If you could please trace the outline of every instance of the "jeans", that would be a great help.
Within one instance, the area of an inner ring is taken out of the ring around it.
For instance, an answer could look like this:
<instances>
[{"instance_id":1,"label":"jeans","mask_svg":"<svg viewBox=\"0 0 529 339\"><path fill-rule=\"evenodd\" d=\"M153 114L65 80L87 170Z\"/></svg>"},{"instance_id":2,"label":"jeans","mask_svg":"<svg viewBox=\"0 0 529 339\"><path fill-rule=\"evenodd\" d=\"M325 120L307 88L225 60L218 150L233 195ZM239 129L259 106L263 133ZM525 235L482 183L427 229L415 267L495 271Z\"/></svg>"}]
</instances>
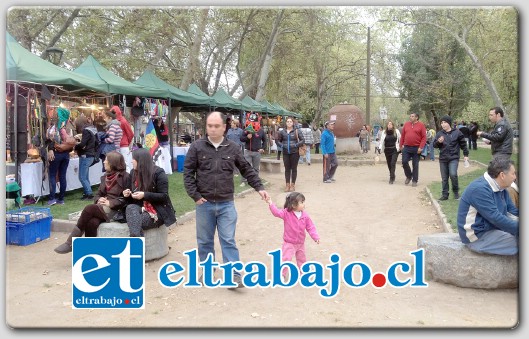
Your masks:
<instances>
[{"instance_id":1,"label":"jeans","mask_svg":"<svg viewBox=\"0 0 529 339\"><path fill-rule=\"evenodd\" d=\"M239 253L235 239L235 235L237 220L237 213L235 208L234 201L216 202L208 202L196 206L196 227L198 250L200 261L204 261L211 252L215 260L214 238L216 229L218 231L218 236L221 248L224 263L239 261Z\"/></svg>"},{"instance_id":2,"label":"jeans","mask_svg":"<svg viewBox=\"0 0 529 339\"><path fill-rule=\"evenodd\" d=\"M320 143L318 142L319 143L315 143L315 154L319 154L320 153L319 149L320 151Z\"/></svg>"},{"instance_id":3,"label":"jeans","mask_svg":"<svg viewBox=\"0 0 529 339\"><path fill-rule=\"evenodd\" d=\"M406 178L411 179L414 183L418 182L419 170L419 161L418 146L404 146L402 152L402 164ZM409 163L410 159L412 161L413 171L410 167Z\"/></svg>"},{"instance_id":4,"label":"jeans","mask_svg":"<svg viewBox=\"0 0 529 339\"><path fill-rule=\"evenodd\" d=\"M477 241L466 244L467 247L473 251L480 253L486 253L500 255L514 255L518 253L518 237L506 232L497 229L485 232Z\"/></svg>"},{"instance_id":5,"label":"jeans","mask_svg":"<svg viewBox=\"0 0 529 339\"><path fill-rule=\"evenodd\" d=\"M258 175L259 174L260 166L261 153L257 151L250 151L246 149L244 151L244 157L256 171ZM244 178L240 181L245 183L248 181Z\"/></svg>"},{"instance_id":6,"label":"jeans","mask_svg":"<svg viewBox=\"0 0 529 339\"><path fill-rule=\"evenodd\" d=\"M457 170L458 170L459 159L455 159L448 162L439 162L442 181L442 197L449 197L449 186L448 179L450 178L452 185L452 190L454 194L458 194L459 190Z\"/></svg>"},{"instance_id":7,"label":"jeans","mask_svg":"<svg viewBox=\"0 0 529 339\"><path fill-rule=\"evenodd\" d=\"M429 144L429 150L430 158L433 162L435 159L435 153L434 144L434 140L432 139Z\"/></svg>"},{"instance_id":8,"label":"jeans","mask_svg":"<svg viewBox=\"0 0 529 339\"><path fill-rule=\"evenodd\" d=\"M311 154L310 145L306 145L306 152L305 157L304 155L305 160L300 156L299 162L301 165L305 161L310 164L311 162Z\"/></svg>"},{"instance_id":9,"label":"jeans","mask_svg":"<svg viewBox=\"0 0 529 339\"><path fill-rule=\"evenodd\" d=\"M471 138L470 142L468 142L472 144L472 148L473 150L477 150L477 138L473 139L475 138ZM470 148L469 149L470 151Z\"/></svg>"},{"instance_id":10,"label":"jeans","mask_svg":"<svg viewBox=\"0 0 529 339\"><path fill-rule=\"evenodd\" d=\"M396 176L395 175L396 163L398 158L399 152L398 154L395 147L392 148L385 148L384 151L388 168L390 175L390 180L394 181Z\"/></svg>"},{"instance_id":11,"label":"jeans","mask_svg":"<svg viewBox=\"0 0 529 339\"><path fill-rule=\"evenodd\" d=\"M92 195L92 189L90 184L89 175L89 169L91 164L93 163L94 157L85 157L81 156L79 159L79 170L78 177L83 189L83 193L86 195Z\"/></svg>"},{"instance_id":12,"label":"jeans","mask_svg":"<svg viewBox=\"0 0 529 339\"><path fill-rule=\"evenodd\" d=\"M159 219L155 222L148 212L142 212L142 206L135 204L128 204L125 210L126 218L130 233L130 237L143 237L144 235L143 230L146 230L159 227L163 225L163 220Z\"/></svg>"},{"instance_id":13,"label":"jeans","mask_svg":"<svg viewBox=\"0 0 529 339\"><path fill-rule=\"evenodd\" d=\"M51 200L55 199L56 189L56 176L58 172L59 177L59 181L60 187L59 193L58 200L64 200L67 185L66 176L68 166L69 162L69 152L54 152L55 159L49 162L49 186L50 190L49 199Z\"/></svg>"},{"instance_id":14,"label":"jeans","mask_svg":"<svg viewBox=\"0 0 529 339\"><path fill-rule=\"evenodd\" d=\"M337 157L335 153L329 153L327 158L323 157L323 181L326 181L331 179L334 177L336 170L338 166L338 161Z\"/></svg>"},{"instance_id":15,"label":"jeans","mask_svg":"<svg viewBox=\"0 0 529 339\"><path fill-rule=\"evenodd\" d=\"M140 140L140 136L142 124L142 117L133 117L134 136L135 142L139 142Z\"/></svg>"}]
</instances>

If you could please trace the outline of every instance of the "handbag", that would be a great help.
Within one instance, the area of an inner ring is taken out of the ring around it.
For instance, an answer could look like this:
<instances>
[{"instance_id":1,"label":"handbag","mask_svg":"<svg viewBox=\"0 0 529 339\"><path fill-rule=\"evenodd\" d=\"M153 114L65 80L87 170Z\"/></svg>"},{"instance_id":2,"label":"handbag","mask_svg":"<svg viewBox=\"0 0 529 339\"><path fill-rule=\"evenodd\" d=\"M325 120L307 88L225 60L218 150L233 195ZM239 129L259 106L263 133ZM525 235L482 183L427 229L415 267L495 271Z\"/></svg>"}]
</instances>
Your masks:
<instances>
[{"instance_id":1,"label":"handbag","mask_svg":"<svg viewBox=\"0 0 529 339\"><path fill-rule=\"evenodd\" d=\"M298 147L298 151L300 156L305 156L306 152L306 146L304 143L302 146ZM296 128L295 132L297 141L299 142L298 130Z\"/></svg>"},{"instance_id":2,"label":"handbag","mask_svg":"<svg viewBox=\"0 0 529 339\"><path fill-rule=\"evenodd\" d=\"M126 218L126 215L123 210L124 209L121 209L115 212L112 218L112 222L125 223L127 222Z\"/></svg>"}]
</instances>

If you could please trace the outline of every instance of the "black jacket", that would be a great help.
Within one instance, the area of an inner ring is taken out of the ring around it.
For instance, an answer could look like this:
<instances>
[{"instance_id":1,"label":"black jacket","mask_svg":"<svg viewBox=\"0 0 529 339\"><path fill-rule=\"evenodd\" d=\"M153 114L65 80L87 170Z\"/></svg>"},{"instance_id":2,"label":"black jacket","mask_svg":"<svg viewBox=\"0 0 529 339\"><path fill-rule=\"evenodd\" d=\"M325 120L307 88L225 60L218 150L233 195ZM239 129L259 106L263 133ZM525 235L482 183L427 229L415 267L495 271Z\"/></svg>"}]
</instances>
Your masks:
<instances>
[{"instance_id":1,"label":"black jacket","mask_svg":"<svg viewBox=\"0 0 529 339\"><path fill-rule=\"evenodd\" d=\"M278 137L276 140L277 146L286 154L291 154L299 152L299 147L304 144L304 140L303 133L297 129L293 129L289 134L285 128L279 132Z\"/></svg>"},{"instance_id":2,"label":"black jacket","mask_svg":"<svg viewBox=\"0 0 529 339\"><path fill-rule=\"evenodd\" d=\"M143 200L150 202L156 210L159 219L167 226L169 226L176 222L176 218L174 209L168 193L169 184L167 175L163 169L155 165L155 169L152 186L149 190L144 192L144 198L141 200L134 199L130 196L126 199L127 203L134 203L143 206ZM135 188L134 179L135 171L133 168L130 173L130 185L128 188L133 192Z\"/></svg>"},{"instance_id":3,"label":"black jacket","mask_svg":"<svg viewBox=\"0 0 529 339\"><path fill-rule=\"evenodd\" d=\"M95 127L89 126L83 129L81 142L77 144L74 148L79 156L84 155L87 157L94 157L96 153L95 145L96 143L96 135L97 131Z\"/></svg>"},{"instance_id":4,"label":"black jacket","mask_svg":"<svg viewBox=\"0 0 529 339\"><path fill-rule=\"evenodd\" d=\"M512 154L513 144L513 131L511 126L509 122L504 118L497 122L492 132L488 133L483 132L480 136L483 138L489 139L491 142L491 147L492 155L495 155L496 153L508 155L510 156Z\"/></svg>"},{"instance_id":5,"label":"black jacket","mask_svg":"<svg viewBox=\"0 0 529 339\"><path fill-rule=\"evenodd\" d=\"M437 133L434 140L434 147L440 149L439 158L439 162L448 162L452 160L458 160L460 157L460 151L462 148L464 156L468 157L469 153L465 139L463 133L458 129L452 129L448 132L442 130ZM441 144L438 140L442 135L444 138L444 140Z\"/></svg>"},{"instance_id":6,"label":"black jacket","mask_svg":"<svg viewBox=\"0 0 529 339\"><path fill-rule=\"evenodd\" d=\"M240 146L235 143L224 138L217 150L212 143L206 137L197 140L192 143L185 158L184 167L184 183L187 193L195 202L202 198L212 202L232 201L234 198L234 187L233 174L235 168L238 168L241 174L256 191L265 190L258 175L258 174L244 157Z\"/></svg>"},{"instance_id":7,"label":"black jacket","mask_svg":"<svg viewBox=\"0 0 529 339\"><path fill-rule=\"evenodd\" d=\"M266 135L263 129L261 128L258 132L254 133L252 133L252 139L248 138L248 134L250 134L251 133L245 130L242 135L241 134L240 140L245 143L245 149L248 150L256 152L260 149L265 149L266 141Z\"/></svg>"}]
</instances>

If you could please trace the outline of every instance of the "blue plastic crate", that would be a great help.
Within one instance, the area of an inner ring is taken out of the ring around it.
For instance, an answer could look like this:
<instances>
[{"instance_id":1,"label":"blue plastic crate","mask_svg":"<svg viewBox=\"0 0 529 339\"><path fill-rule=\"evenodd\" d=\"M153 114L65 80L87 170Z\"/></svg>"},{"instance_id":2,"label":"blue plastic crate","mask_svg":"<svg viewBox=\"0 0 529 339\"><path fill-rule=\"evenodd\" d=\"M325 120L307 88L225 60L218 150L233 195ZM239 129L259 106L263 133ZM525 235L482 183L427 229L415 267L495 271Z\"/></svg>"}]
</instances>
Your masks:
<instances>
[{"instance_id":1,"label":"blue plastic crate","mask_svg":"<svg viewBox=\"0 0 529 339\"><path fill-rule=\"evenodd\" d=\"M26 207L21 209L10 211L6 213L6 244L25 246L50 238L52 216L50 214L50 208L45 208Z\"/></svg>"},{"instance_id":2,"label":"blue plastic crate","mask_svg":"<svg viewBox=\"0 0 529 339\"><path fill-rule=\"evenodd\" d=\"M38 220L28 223L24 224L20 223L14 223L6 222L6 244L25 246L50 238L50 234L52 217L42 219Z\"/></svg>"},{"instance_id":3,"label":"blue plastic crate","mask_svg":"<svg viewBox=\"0 0 529 339\"><path fill-rule=\"evenodd\" d=\"M12 223L29 223L37 220L47 218L51 216L50 208L26 207L19 209L15 210L7 211L6 216L6 221Z\"/></svg>"}]
</instances>

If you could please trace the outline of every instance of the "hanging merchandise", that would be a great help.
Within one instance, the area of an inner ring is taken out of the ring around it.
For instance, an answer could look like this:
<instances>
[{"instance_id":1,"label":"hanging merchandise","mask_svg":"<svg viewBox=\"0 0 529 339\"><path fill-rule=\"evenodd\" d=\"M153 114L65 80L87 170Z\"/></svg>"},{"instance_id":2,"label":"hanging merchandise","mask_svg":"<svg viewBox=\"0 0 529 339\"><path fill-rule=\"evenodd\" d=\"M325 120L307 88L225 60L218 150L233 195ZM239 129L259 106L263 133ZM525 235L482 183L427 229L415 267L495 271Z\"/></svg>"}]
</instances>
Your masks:
<instances>
[{"instance_id":1,"label":"hanging merchandise","mask_svg":"<svg viewBox=\"0 0 529 339\"><path fill-rule=\"evenodd\" d=\"M166 101L164 99L163 104L163 116L167 116L168 112L168 106Z\"/></svg>"},{"instance_id":2,"label":"hanging merchandise","mask_svg":"<svg viewBox=\"0 0 529 339\"><path fill-rule=\"evenodd\" d=\"M157 112L159 117L161 117L163 114L163 106L160 100L157 100L157 104L158 108Z\"/></svg>"}]
</instances>

